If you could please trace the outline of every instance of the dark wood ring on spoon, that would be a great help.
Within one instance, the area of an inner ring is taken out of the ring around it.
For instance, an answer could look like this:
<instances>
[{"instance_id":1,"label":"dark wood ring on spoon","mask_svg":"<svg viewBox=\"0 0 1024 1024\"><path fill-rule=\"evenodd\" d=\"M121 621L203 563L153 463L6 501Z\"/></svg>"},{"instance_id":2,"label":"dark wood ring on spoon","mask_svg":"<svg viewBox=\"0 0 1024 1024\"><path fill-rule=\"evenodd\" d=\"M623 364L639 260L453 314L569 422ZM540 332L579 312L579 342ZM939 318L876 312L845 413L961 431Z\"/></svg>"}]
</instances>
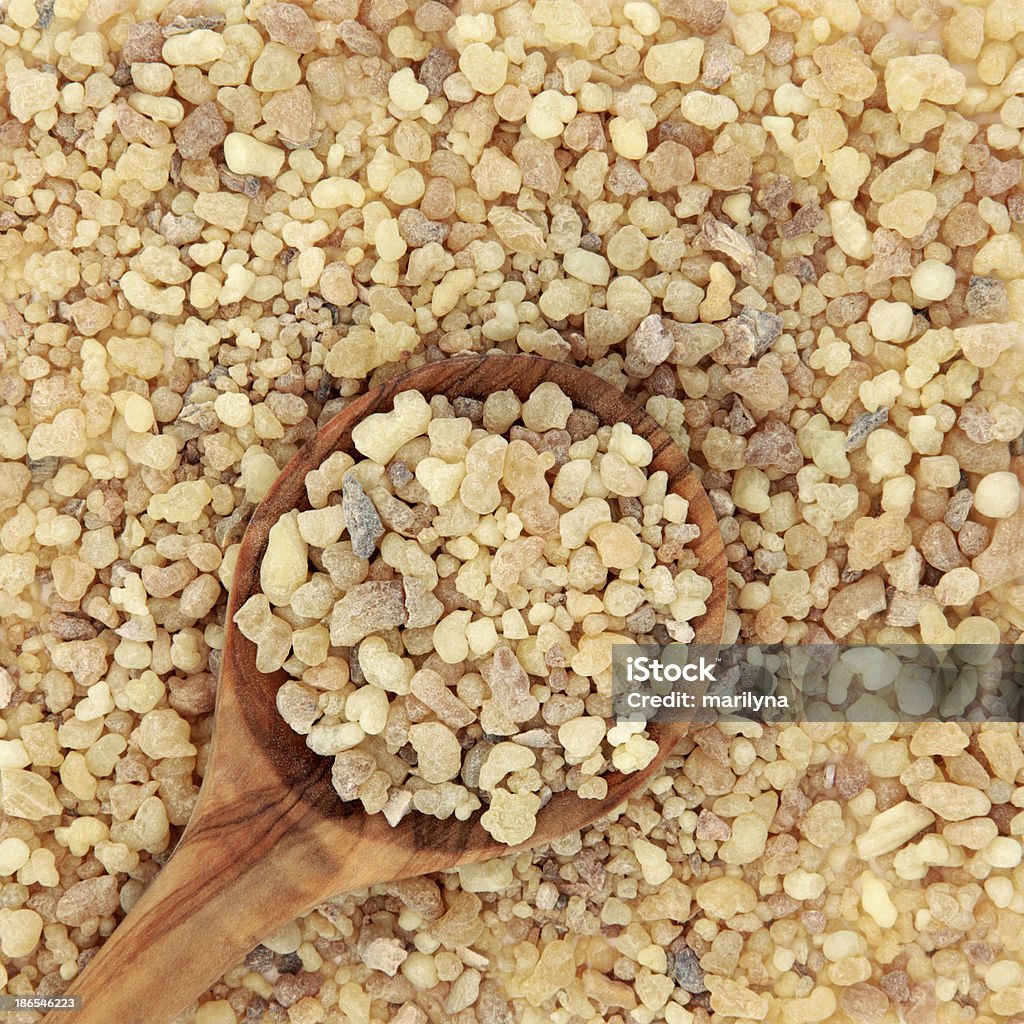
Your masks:
<instances>
[{"instance_id":1,"label":"dark wood ring on spoon","mask_svg":"<svg viewBox=\"0 0 1024 1024\"><path fill-rule=\"evenodd\" d=\"M289 508L308 508L304 477L336 449L352 453L351 428L368 414L390 410L395 393L416 389L425 395L484 399L493 392L510 388L523 401L544 381L554 381L577 407L594 413L604 425L623 421L652 445L655 457L648 471L666 471L669 489L685 498L701 534L693 544L699 572L714 583L705 614L693 623L698 643L717 644L722 638L726 605L726 562L722 538L711 505L685 455L662 428L615 387L588 371L528 355L473 355L424 365L394 378L357 399L323 427L287 465L253 515L239 550L229 603L211 749L204 780L191 820L170 860L67 993L82 996L83 1007L74 1024L167 1024L269 933L333 895L482 860L510 852L473 819L441 821L412 812L393 829L381 815L366 815L360 805L342 803L331 785L331 758L314 754L278 715L274 698L285 673L263 674L255 669L255 646L233 626L233 614L259 587L259 568L272 524ZM584 800L569 792L557 793L539 813L536 832L523 847L539 845L584 826L619 805L658 771L688 727L683 722L649 727L661 750L649 767L634 774L607 773L608 792L604 800ZM50 1014L45 1024L67 1024L65 1015Z\"/></svg>"}]
</instances>

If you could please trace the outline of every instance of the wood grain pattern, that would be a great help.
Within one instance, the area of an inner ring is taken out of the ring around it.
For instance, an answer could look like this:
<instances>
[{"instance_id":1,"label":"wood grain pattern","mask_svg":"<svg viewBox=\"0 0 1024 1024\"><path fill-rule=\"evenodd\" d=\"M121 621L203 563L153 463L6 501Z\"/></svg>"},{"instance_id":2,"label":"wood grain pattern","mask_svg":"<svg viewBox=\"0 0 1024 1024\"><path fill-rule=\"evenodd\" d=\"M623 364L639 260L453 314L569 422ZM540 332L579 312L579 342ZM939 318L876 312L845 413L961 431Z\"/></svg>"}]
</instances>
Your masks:
<instances>
[{"instance_id":1,"label":"wood grain pattern","mask_svg":"<svg viewBox=\"0 0 1024 1024\"><path fill-rule=\"evenodd\" d=\"M274 696L284 674L264 675L255 669L255 646L229 625L224 648L210 761L192 820L170 860L69 992L83 995L84 1008L74 1024L167 1024L264 937L302 912L338 893L477 861L508 852L481 828L476 820L443 822L413 813L392 829L381 815L365 816L360 805L340 802L330 783L331 759L314 754L277 715ZM694 623L698 642L716 644L722 637L726 598L724 545L709 501L685 457L664 430L618 390L591 373L535 356L463 356L419 367L358 398L328 424L292 459L252 517L239 553L226 621L259 588L259 566L271 527L288 508L308 508L303 478L336 449L351 452L351 428L367 414L390 409L395 393L406 390L483 399L492 392L510 388L524 401L542 381L555 381L578 407L592 411L605 423L625 422L650 442L656 455L650 469L668 473L670 489L686 498L702 534L694 545L701 573L715 582L706 615ZM568 792L556 795L539 815L537 832L524 847L537 845L583 826L611 810L656 773L686 730L685 723L651 726L661 753L646 770L627 776L609 773L605 800L581 800ZM49 1015L46 1024L68 1024L67 1016Z\"/></svg>"}]
</instances>

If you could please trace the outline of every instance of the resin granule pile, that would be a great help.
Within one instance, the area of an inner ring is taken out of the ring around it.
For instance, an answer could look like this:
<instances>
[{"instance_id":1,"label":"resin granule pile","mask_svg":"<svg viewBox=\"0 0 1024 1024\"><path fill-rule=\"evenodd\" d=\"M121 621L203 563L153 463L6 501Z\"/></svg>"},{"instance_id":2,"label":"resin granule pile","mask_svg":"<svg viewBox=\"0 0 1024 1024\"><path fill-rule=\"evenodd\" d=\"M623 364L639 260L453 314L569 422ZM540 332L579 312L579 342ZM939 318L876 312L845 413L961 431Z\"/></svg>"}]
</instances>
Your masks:
<instances>
[{"instance_id":1,"label":"resin granule pile","mask_svg":"<svg viewBox=\"0 0 1024 1024\"><path fill-rule=\"evenodd\" d=\"M649 472L653 447L624 423L603 426L551 382L543 382L523 404L512 391L495 391L483 402L459 398L460 417L446 397L401 392L390 411L368 416L351 430L358 459L337 451L304 478L311 509L286 511L271 528L260 568L261 588L234 615L241 632L256 644L255 667L267 673L284 667L294 678L277 689L277 711L316 753L332 756L334 790L395 825L411 811L466 820L486 802L480 824L497 840L515 846L534 835L537 813L557 791L571 790L584 800L607 797L606 770L627 774L647 768L660 749L637 722L612 725L611 663L613 643L694 639L691 621L705 614L713 583L693 570L699 559L686 545L701 536L684 498L668 492L666 471Z\"/></svg>"},{"instance_id":2,"label":"resin granule pile","mask_svg":"<svg viewBox=\"0 0 1024 1024\"><path fill-rule=\"evenodd\" d=\"M465 1L316 0L306 5L173 0L8 0L0 30L0 326L0 980L11 994L62 992L151 880L188 819L205 766L227 591L246 518L287 460L345 402L403 367L471 351L533 352L586 367L623 389L670 431L697 466L719 519L731 568L726 642L1016 642L1024 625L1024 513L1019 504L1024 401L1023 6L1016 0L957 6L934 0L630 0ZM708 727L688 737L664 772L620 814L539 850L335 900L270 937L184 1016L188 1023L584 1024L1012 1021L1024 1012L1024 755L1017 725Z\"/></svg>"}]
</instances>

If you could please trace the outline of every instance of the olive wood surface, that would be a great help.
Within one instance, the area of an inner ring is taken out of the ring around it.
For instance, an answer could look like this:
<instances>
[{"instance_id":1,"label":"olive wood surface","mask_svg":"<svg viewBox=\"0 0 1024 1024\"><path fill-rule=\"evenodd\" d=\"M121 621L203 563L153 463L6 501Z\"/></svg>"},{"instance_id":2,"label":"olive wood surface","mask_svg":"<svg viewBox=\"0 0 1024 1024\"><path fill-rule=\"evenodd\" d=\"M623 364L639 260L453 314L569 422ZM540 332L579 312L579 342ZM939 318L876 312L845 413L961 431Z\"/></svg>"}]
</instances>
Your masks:
<instances>
[{"instance_id":1,"label":"olive wood surface","mask_svg":"<svg viewBox=\"0 0 1024 1024\"><path fill-rule=\"evenodd\" d=\"M393 378L355 400L329 422L290 461L252 517L241 544L230 597L210 756L193 816L168 862L67 993L83 997L81 1014L49 1014L47 1024L168 1024L267 935L332 895L482 860L510 851L480 828L477 814L467 821L437 820L413 812L392 829L381 815L367 815L358 804L340 802L331 784L331 758L314 754L277 714L274 697L285 673L263 674L255 669L255 646L233 626L233 614L259 587L259 568L272 524L287 510L308 508L304 476L337 449L352 453L351 428L367 414L390 410L395 393L416 388L426 396L485 398L493 392L510 388L523 401L544 381L555 381L578 407L592 411L605 424L625 422L651 443L655 454L650 470L667 472L670 490L686 498L701 535L694 545L700 572L714 581L707 613L694 623L697 642L717 644L722 636L726 601L725 558L720 531L706 495L683 453L660 426L615 387L587 371L525 354L457 357L427 364ZM687 730L684 723L649 727L661 750L648 769L629 775L607 774L608 792L604 800L582 800L569 791L555 795L540 813L535 834L518 849L538 845L584 826L613 809L653 776Z\"/></svg>"}]
</instances>

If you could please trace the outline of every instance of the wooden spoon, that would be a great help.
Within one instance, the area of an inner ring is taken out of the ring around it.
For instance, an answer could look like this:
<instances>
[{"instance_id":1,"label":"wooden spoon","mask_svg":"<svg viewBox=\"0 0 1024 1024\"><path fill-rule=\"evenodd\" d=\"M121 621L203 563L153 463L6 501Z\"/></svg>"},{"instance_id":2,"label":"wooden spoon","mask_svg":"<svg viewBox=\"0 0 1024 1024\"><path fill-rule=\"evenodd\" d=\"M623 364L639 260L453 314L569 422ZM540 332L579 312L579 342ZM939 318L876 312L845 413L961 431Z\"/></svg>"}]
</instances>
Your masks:
<instances>
[{"instance_id":1,"label":"wooden spoon","mask_svg":"<svg viewBox=\"0 0 1024 1024\"><path fill-rule=\"evenodd\" d=\"M724 544L707 497L688 461L666 432L615 387L586 371L532 356L463 356L421 366L361 396L323 427L288 464L253 515L240 547L229 604L211 751L201 792L188 826L169 861L67 993L83 998L76 1024L167 1024L264 938L301 913L340 893L436 871L509 853L473 820L438 820L412 813L392 829L381 815L366 815L358 804L342 803L331 786L331 758L314 754L277 714L274 697L285 673L263 674L255 669L255 647L232 623L234 613L259 587L259 567L272 525L286 510L309 508L303 478L336 449L352 453L351 428L369 413L390 410L395 393L416 388L426 396L485 398L493 392L510 388L523 401L544 381L555 381L578 407L595 413L603 424L625 422L652 444L655 454L650 470L666 470L670 489L690 501L690 516L702 532L693 546L701 573L714 582L706 614L694 623L697 642L716 644L722 637L726 596ZM674 722L649 728L661 751L647 770L628 775L609 773L607 798L585 801L569 791L555 795L539 814L536 832L523 847L541 844L586 825L619 805L657 772L688 726ZM48 1024L67 1024L64 1014L50 1014Z\"/></svg>"}]
</instances>

